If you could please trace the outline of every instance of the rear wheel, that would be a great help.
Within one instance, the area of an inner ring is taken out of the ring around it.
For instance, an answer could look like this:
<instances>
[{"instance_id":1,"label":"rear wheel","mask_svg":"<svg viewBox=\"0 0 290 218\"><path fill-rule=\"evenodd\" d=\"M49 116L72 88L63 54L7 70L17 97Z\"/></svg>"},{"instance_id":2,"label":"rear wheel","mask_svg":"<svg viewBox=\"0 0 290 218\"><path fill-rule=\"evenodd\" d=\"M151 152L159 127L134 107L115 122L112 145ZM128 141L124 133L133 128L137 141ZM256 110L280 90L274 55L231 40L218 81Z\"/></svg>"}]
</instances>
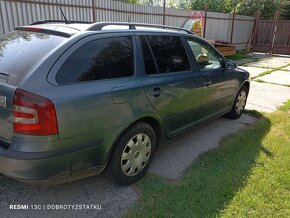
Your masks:
<instances>
[{"instance_id":1,"label":"rear wheel","mask_svg":"<svg viewBox=\"0 0 290 218\"><path fill-rule=\"evenodd\" d=\"M247 100L249 90L248 89L246 86L242 86L237 95L233 104L231 111L227 114L226 115L227 118L234 119L238 119L242 114L245 108Z\"/></svg>"},{"instance_id":2,"label":"rear wheel","mask_svg":"<svg viewBox=\"0 0 290 218\"><path fill-rule=\"evenodd\" d=\"M154 131L152 127L148 124L144 122L140 122L129 128L121 137L118 141L114 149L110 160L108 166L107 170L110 176L118 183L122 185L128 185L137 181L145 174L149 167L152 161L156 148L156 136Z\"/></svg>"}]
</instances>

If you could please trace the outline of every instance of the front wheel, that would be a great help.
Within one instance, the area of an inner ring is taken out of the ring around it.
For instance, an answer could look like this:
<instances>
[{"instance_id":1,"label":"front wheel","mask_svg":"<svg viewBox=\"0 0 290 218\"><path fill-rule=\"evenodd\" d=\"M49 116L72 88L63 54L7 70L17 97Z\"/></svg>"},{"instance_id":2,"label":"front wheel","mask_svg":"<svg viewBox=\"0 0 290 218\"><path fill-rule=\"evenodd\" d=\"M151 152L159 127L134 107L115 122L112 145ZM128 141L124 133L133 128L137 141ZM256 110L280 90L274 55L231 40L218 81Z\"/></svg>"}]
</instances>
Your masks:
<instances>
[{"instance_id":1,"label":"front wheel","mask_svg":"<svg viewBox=\"0 0 290 218\"><path fill-rule=\"evenodd\" d=\"M242 114L245 108L247 100L249 90L248 89L246 86L242 86L237 95L233 104L231 111L228 114L224 115L228 118L233 119L238 119Z\"/></svg>"},{"instance_id":2,"label":"front wheel","mask_svg":"<svg viewBox=\"0 0 290 218\"><path fill-rule=\"evenodd\" d=\"M109 162L107 171L110 176L118 183L122 185L128 185L137 181L145 174L149 167L152 161L156 148L156 136L154 131L152 127L148 124L144 122L141 122L136 124L127 130L121 137L118 141L113 151L111 158Z\"/></svg>"}]
</instances>

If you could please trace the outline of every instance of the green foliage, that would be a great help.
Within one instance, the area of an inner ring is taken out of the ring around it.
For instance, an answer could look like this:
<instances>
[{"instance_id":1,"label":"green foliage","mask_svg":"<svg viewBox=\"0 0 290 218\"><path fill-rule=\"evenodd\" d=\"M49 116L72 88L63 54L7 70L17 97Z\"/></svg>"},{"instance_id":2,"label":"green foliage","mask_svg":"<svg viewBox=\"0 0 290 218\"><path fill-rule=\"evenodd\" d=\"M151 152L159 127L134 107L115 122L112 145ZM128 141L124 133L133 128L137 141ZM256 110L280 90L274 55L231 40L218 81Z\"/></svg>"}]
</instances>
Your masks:
<instances>
[{"instance_id":1,"label":"green foliage","mask_svg":"<svg viewBox=\"0 0 290 218\"><path fill-rule=\"evenodd\" d=\"M262 19L272 19L274 15L275 11L281 11L281 19L290 19L290 0L166 0L166 6L169 7L181 9L205 10L206 6L208 7L208 10L214 12L229 13L233 12L234 4L236 2L236 9L237 13L243 15L254 16L257 11L260 11L262 14ZM142 4L156 6L163 6L163 0L118 0L120 1L130 3Z\"/></svg>"},{"instance_id":2,"label":"green foliage","mask_svg":"<svg viewBox=\"0 0 290 218\"><path fill-rule=\"evenodd\" d=\"M206 4L207 6L209 11L218 12L228 13L232 11L233 7L232 2L231 0L192 0L190 6L191 9L196 10L205 10Z\"/></svg>"},{"instance_id":3,"label":"green foliage","mask_svg":"<svg viewBox=\"0 0 290 218\"><path fill-rule=\"evenodd\" d=\"M273 18L275 11L282 11L286 1L284 0L239 0L238 2L237 9L237 13L244 15L254 16L252 15L254 15L256 11L260 11L262 19L269 19Z\"/></svg>"},{"instance_id":4,"label":"green foliage","mask_svg":"<svg viewBox=\"0 0 290 218\"><path fill-rule=\"evenodd\" d=\"M119 1L126 3L136 4L139 3L139 0L116 0Z\"/></svg>"},{"instance_id":5,"label":"green foliage","mask_svg":"<svg viewBox=\"0 0 290 218\"><path fill-rule=\"evenodd\" d=\"M142 4L154 6L163 6L163 0L139 0L139 3Z\"/></svg>"},{"instance_id":6,"label":"green foliage","mask_svg":"<svg viewBox=\"0 0 290 218\"><path fill-rule=\"evenodd\" d=\"M229 59L234 61L238 60L245 59L248 57L246 54L241 53L237 53L237 54L230 56L226 57Z\"/></svg>"},{"instance_id":7,"label":"green foliage","mask_svg":"<svg viewBox=\"0 0 290 218\"><path fill-rule=\"evenodd\" d=\"M289 20L290 20L290 0L286 0L283 6L282 11L282 19Z\"/></svg>"}]
</instances>

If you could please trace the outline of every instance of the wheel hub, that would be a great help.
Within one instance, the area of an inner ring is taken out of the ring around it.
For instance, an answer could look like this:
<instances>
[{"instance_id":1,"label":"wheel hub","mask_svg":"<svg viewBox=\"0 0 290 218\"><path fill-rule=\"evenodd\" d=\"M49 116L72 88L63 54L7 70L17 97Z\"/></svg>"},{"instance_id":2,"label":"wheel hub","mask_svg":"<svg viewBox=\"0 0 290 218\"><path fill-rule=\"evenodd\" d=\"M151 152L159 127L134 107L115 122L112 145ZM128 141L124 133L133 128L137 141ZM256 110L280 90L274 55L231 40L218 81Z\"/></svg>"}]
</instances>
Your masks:
<instances>
[{"instance_id":1,"label":"wheel hub","mask_svg":"<svg viewBox=\"0 0 290 218\"><path fill-rule=\"evenodd\" d=\"M138 158L140 154L139 151L136 151L134 155L135 159L137 159Z\"/></svg>"}]
</instances>

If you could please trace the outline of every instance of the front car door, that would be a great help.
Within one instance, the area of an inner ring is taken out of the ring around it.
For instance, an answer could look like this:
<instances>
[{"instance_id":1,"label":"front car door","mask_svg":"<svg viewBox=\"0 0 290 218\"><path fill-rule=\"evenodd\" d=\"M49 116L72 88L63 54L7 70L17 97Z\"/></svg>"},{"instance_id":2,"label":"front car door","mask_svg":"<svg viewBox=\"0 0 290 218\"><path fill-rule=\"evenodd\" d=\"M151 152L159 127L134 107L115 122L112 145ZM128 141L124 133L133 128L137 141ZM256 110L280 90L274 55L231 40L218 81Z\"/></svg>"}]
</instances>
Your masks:
<instances>
[{"instance_id":1,"label":"front car door","mask_svg":"<svg viewBox=\"0 0 290 218\"><path fill-rule=\"evenodd\" d=\"M173 35L164 36L156 35L140 35L140 46L142 51L143 63L142 61L143 71L142 80L147 98L151 104L156 110L163 121L165 125L168 137L173 136L194 125L197 121L201 107L202 87L202 78L190 61L183 42L179 36Z\"/></svg>"},{"instance_id":2,"label":"front car door","mask_svg":"<svg viewBox=\"0 0 290 218\"><path fill-rule=\"evenodd\" d=\"M239 82L231 71L231 70L226 69L226 63L224 58L210 45L206 42L200 39L193 37L188 37L187 40L189 46L195 58L197 66L201 75L203 78L203 86L202 103L202 107L200 115L200 120L204 121L215 118L222 115L226 113L231 109L234 98L237 90L239 86Z\"/></svg>"}]
</instances>

